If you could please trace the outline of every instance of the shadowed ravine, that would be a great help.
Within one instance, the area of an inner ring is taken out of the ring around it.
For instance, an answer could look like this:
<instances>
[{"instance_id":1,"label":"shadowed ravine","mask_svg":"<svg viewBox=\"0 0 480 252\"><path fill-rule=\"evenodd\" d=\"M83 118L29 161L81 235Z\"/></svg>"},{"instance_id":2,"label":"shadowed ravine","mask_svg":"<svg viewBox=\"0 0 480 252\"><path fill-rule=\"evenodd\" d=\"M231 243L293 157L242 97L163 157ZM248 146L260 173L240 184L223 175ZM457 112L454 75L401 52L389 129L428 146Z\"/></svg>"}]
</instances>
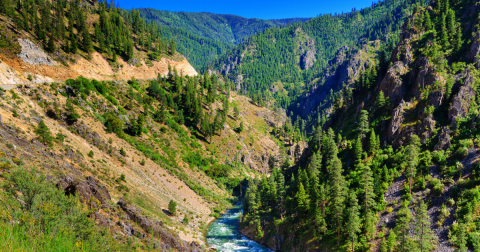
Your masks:
<instances>
[{"instance_id":1,"label":"shadowed ravine","mask_svg":"<svg viewBox=\"0 0 480 252\"><path fill-rule=\"evenodd\" d=\"M239 223L240 207L236 206L228 211L212 223L209 226L206 233L206 238L209 245L210 246L217 249L219 251L257 251L261 252L266 251L272 251L264 246L254 241L249 239L240 233L239 228Z\"/></svg>"}]
</instances>

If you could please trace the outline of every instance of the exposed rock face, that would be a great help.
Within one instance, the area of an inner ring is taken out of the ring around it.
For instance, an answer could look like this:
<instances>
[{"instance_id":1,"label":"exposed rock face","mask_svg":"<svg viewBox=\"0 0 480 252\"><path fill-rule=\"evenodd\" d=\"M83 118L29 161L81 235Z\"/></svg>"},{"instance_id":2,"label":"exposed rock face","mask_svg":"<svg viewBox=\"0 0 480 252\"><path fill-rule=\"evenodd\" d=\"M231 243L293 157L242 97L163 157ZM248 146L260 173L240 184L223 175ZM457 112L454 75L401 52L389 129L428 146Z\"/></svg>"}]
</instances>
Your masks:
<instances>
[{"instance_id":1,"label":"exposed rock face","mask_svg":"<svg viewBox=\"0 0 480 252\"><path fill-rule=\"evenodd\" d=\"M440 89L435 91L431 93L430 94L428 100L429 104L433 105L436 109L437 108L442 104L444 97L445 90L444 89Z\"/></svg>"},{"instance_id":2,"label":"exposed rock face","mask_svg":"<svg viewBox=\"0 0 480 252\"><path fill-rule=\"evenodd\" d=\"M434 150L443 150L448 149L451 145L450 139L451 129L450 131L447 127L443 127L441 131L438 136L438 143L435 145Z\"/></svg>"},{"instance_id":3,"label":"exposed rock face","mask_svg":"<svg viewBox=\"0 0 480 252\"><path fill-rule=\"evenodd\" d=\"M40 48L35 44L29 40L27 39L18 39L18 41L22 48L21 55L17 55L26 63L33 65L42 65L42 64L50 66L57 65L57 62L52 59Z\"/></svg>"},{"instance_id":4,"label":"exposed rock face","mask_svg":"<svg viewBox=\"0 0 480 252\"><path fill-rule=\"evenodd\" d=\"M301 28L297 28L293 37L297 39L298 52L300 56L300 65L302 69L308 69L312 67L316 60L316 51L315 42L313 38L308 37L308 36Z\"/></svg>"},{"instance_id":5,"label":"exposed rock face","mask_svg":"<svg viewBox=\"0 0 480 252\"><path fill-rule=\"evenodd\" d=\"M403 122L404 118L403 116L404 112L404 106L405 108L408 104L406 103L402 100L392 113L392 118L390 124L388 128L387 137L388 141L393 141L398 137L399 131Z\"/></svg>"},{"instance_id":6,"label":"exposed rock face","mask_svg":"<svg viewBox=\"0 0 480 252\"><path fill-rule=\"evenodd\" d=\"M386 75L382 81L379 86L379 90L383 91L386 97L389 97L391 102L396 105L400 103L404 97L405 93L406 93L405 86L401 78L407 71L407 67L405 67L404 62L398 61L393 64L393 66L388 69Z\"/></svg>"},{"instance_id":7,"label":"exposed rock face","mask_svg":"<svg viewBox=\"0 0 480 252\"><path fill-rule=\"evenodd\" d=\"M99 185L96 179L90 176L86 177L86 180L80 181L71 176L66 176L57 183L57 188L64 190L67 195L74 195L79 194L82 200L88 204L96 208L102 207L103 208L111 208L106 200L112 200L108 191L105 186ZM96 206L96 201L100 202L102 206Z\"/></svg>"},{"instance_id":8,"label":"exposed rock face","mask_svg":"<svg viewBox=\"0 0 480 252\"><path fill-rule=\"evenodd\" d=\"M477 31L475 36L472 41L472 43L467 54L467 60L472 62L476 62L477 63L477 67L480 63L480 58L479 60L478 56L480 52L480 31Z\"/></svg>"},{"instance_id":9,"label":"exposed rock face","mask_svg":"<svg viewBox=\"0 0 480 252\"><path fill-rule=\"evenodd\" d=\"M473 78L468 71L464 81L464 85L460 87L458 92L453 99L450 107L448 113L448 119L450 120L452 128L456 126L456 119L463 117L467 114L470 106L471 100L475 97L475 93L473 89L472 90Z\"/></svg>"},{"instance_id":10,"label":"exposed rock face","mask_svg":"<svg viewBox=\"0 0 480 252\"><path fill-rule=\"evenodd\" d=\"M414 96L419 100L421 99L421 91L427 86L431 85L434 81L432 77L433 73L433 69L431 69L428 58L422 56L417 59L412 70L409 75L410 85L412 88L412 92Z\"/></svg>"},{"instance_id":11,"label":"exposed rock face","mask_svg":"<svg viewBox=\"0 0 480 252\"><path fill-rule=\"evenodd\" d=\"M198 243L194 242L189 243L180 239L178 235L173 235L164 228L163 227L163 222L154 220L147 217L143 217L141 214L141 210L135 206L127 204L125 200L122 197L117 203L123 211L127 214L129 218L135 222L146 232L151 234L160 239L162 243L158 245L162 251L188 251L197 252L204 251ZM124 224L122 226L131 233L137 232Z\"/></svg>"},{"instance_id":12,"label":"exposed rock face","mask_svg":"<svg viewBox=\"0 0 480 252\"><path fill-rule=\"evenodd\" d=\"M241 89L241 85L243 82L243 77L242 75L238 75L235 80L236 88L237 91Z\"/></svg>"},{"instance_id":13,"label":"exposed rock face","mask_svg":"<svg viewBox=\"0 0 480 252\"><path fill-rule=\"evenodd\" d=\"M349 85L353 83L354 79L358 77L360 72L365 69L367 64L362 54L371 47L364 45L362 49L353 53L351 52L349 48L345 45L338 50L334 58L329 62L329 66L326 70L324 76L313 86L312 91L300 97L297 102L301 105L297 109L296 113L300 114L302 118L305 118L313 112L316 111L319 106L325 99L331 90L335 92L339 90L343 87L343 84ZM375 49L377 44L374 44Z\"/></svg>"}]
</instances>

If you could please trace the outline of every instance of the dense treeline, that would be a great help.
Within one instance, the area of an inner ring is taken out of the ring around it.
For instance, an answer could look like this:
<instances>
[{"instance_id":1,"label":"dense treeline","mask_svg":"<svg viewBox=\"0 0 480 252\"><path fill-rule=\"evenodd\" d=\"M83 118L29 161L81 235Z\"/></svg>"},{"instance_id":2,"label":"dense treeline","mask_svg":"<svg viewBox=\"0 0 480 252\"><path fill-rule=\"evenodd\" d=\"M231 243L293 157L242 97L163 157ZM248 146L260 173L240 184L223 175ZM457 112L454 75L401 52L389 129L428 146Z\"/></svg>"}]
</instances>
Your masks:
<instances>
[{"instance_id":1,"label":"dense treeline","mask_svg":"<svg viewBox=\"0 0 480 252\"><path fill-rule=\"evenodd\" d=\"M223 54L230 47L257 32L269 27L274 27L308 20L308 18L296 18L273 20L249 19L233 15L227 15L208 13L198 13L176 12L163 11L147 8L140 8L140 15L145 18L148 22L155 22L162 27L162 34L168 39L173 37L178 44L177 50L185 56L196 69L202 69L211 61Z\"/></svg>"},{"instance_id":2,"label":"dense treeline","mask_svg":"<svg viewBox=\"0 0 480 252\"><path fill-rule=\"evenodd\" d=\"M61 49L66 53L76 53L80 50L89 55L95 51L105 53L115 61L118 54L127 60L134 57L134 47L139 51L145 51L150 59L156 59L163 54L175 55L176 44L173 39L167 40L162 37L161 31L156 22L147 22L141 17L139 12L134 10L130 12L115 7L113 2L99 1L92 4L80 0L72 1L46 1L42 0L34 1L1 0L0 5L0 13L4 14L12 19L18 27L31 33L44 44L47 51L53 53ZM94 14L99 15L97 20Z\"/></svg>"},{"instance_id":3,"label":"dense treeline","mask_svg":"<svg viewBox=\"0 0 480 252\"><path fill-rule=\"evenodd\" d=\"M381 251L432 251L437 248L438 240L432 229L431 223L435 220L435 227L441 228L448 224L449 245L463 251L480 249L478 222L479 202L480 166L478 162L469 163L467 157L480 147L478 122L479 92L478 84L471 85L475 98L470 99L468 113L451 123L446 117L448 109L455 94L460 89L454 87L454 75L468 69L476 84L480 77L480 73L475 65L465 63L468 36L471 28L467 23L473 21L478 29L478 10L471 19L464 16L473 2L469 0L447 1L436 1L432 8L417 3L411 16L406 22L405 30L416 36L411 42L417 52L414 58L426 57L436 73L447 80L443 83L436 82L430 86L420 87L422 100L418 100L407 90L404 98L413 104L409 109L422 111L406 115L406 121L399 126L403 129L410 124L421 124L420 118L431 118L435 121L433 134L440 134L440 130L450 128L452 132L451 144L443 149L435 147L441 141L439 136L422 139L415 133L408 136L403 143L395 149L385 141L387 132L382 129L382 122L389 121L394 107L389 98L375 88L380 82L378 75L383 75L390 65L385 60L378 65L368 67L351 89L344 88L333 100L334 108L330 129L322 129L320 124L308 140L308 159L298 160L292 168L288 162L272 163L271 177L261 177L250 181L243 205L244 213L241 223L243 229L253 230L259 240L278 234L294 238L280 248L287 250L292 247L303 250L370 251L374 245L374 239L381 239L377 247ZM384 202L386 193L395 181L402 187L400 201ZM438 108L428 104L429 94L439 90L445 91L445 101ZM395 214L395 227L391 228L379 221L379 211L382 215ZM366 104L361 111L356 109L372 95L376 98ZM434 204L437 204L438 212L429 213ZM445 221L452 216L455 221L450 225ZM464 75L457 81L462 85L466 80ZM297 129L300 136L304 136L301 125ZM439 197L444 197L443 205L438 206Z\"/></svg>"},{"instance_id":4,"label":"dense treeline","mask_svg":"<svg viewBox=\"0 0 480 252\"><path fill-rule=\"evenodd\" d=\"M177 51L186 57L191 65L196 69L201 69L209 62L220 55L222 55L230 46L229 44L219 41L208 38L202 37L194 34L181 28L172 27L168 26L162 26L162 36L168 40L172 38L176 41L177 45Z\"/></svg>"},{"instance_id":5,"label":"dense treeline","mask_svg":"<svg viewBox=\"0 0 480 252\"><path fill-rule=\"evenodd\" d=\"M226 14L218 14L203 12L199 13L177 12L164 11L148 8L140 8L140 14L148 21L155 21L161 25L183 29L201 37L208 38L227 44L235 44L247 38L257 32L269 27L274 27L280 25L290 24L309 20L309 18L295 18L271 20L265 20L253 18L246 18L234 15Z\"/></svg>"}]
</instances>

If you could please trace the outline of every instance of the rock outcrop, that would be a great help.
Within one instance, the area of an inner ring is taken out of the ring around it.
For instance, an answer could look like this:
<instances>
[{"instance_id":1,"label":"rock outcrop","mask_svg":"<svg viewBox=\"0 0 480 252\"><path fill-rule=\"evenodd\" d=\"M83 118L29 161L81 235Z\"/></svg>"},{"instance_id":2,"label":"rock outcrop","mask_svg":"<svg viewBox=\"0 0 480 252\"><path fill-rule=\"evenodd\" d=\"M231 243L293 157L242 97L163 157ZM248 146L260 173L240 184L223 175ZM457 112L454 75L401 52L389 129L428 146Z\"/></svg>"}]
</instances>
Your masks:
<instances>
[{"instance_id":1,"label":"rock outcrop","mask_svg":"<svg viewBox=\"0 0 480 252\"><path fill-rule=\"evenodd\" d=\"M57 65L57 62L52 59L40 48L35 44L28 39L18 39L18 41L22 48L21 52L18 56L26 63L33 65L46 65L50 66Z\"/></svg>"},{"instance_id":2,"label":"rock outcrop","mask_svg":"<svg viewBox=\"0 0 480 252\"><path fill-rule=\"evenodd\" d=\"M387 139L391 142L395 140L401 128L404 118L403 113L404 115L404 108L409 105L408 104L402 100L397 107L393 111L390 124L388 128Z\"/></svg>"},{"instance_id":3,"label":"rock outcrop","mask_svg":"<svg viewBox=\"0 0 480 252\"><path fill-rule=\"evenodd\" d=\"M316 48L314 39L309 37L301 28L297 28L295 31L294 37L296 41L298 47L297 52L300 56L300 65L302 69L307 69L307 70L312 67L316 60Z\"/></svg>"},{"instance_id":4,"label":"rock outcrop","mask_svg":"<svg viewBox=\"0 0 480 252\"><path fill-rule=\"evenodd\" d=\"M470 73L467 73L464 80L464 84L460 88L458 92L453 99L450 107L448 111L448 118L450 121L452 127L456 127L456 119L463 117L467 114L470 106L471 100L475 97L475 93L472 86L474 80Z\"/></svg>"},{"instance_id":5,"label":"rock outcrop","mask_svg":"<svg viewBox=\"0 0 480 252\"><path fill-rule=\"evenodd\" d=\"M451 145L450 139L451 129L450 131L447 127L443 127L438 136L438 143L435 145L434 150L444 150L448 149Z\"/></svg>"},{"instance_id":6,"label":"rock outcrop","mask_svg":"<svg viewBox=\"0 0 480 252\"><path fill-rule=\"evenodd\" d=\"M407 73L407 68L402 61L398 61L393 64L393 66L389 68L384 78L380 84L378 88L384 93L386 97L389 97L391 102L396 105L402 101L404 97L406 92L406 88L402 80L401 76Z\"/></svg>"},{"instance_id":7,"label":"rock outcrop","mask_svg":"<svg viewBox=\"0 0 480 252\"><path fill-rule=\"evenodd\" d=\"M105 186L99 184L97 180L90 176L86 177L84 181L80 181L71 176L66 176L59 181L56 186L60 189L64 191L68 195L79 195L82 200L89 205L95 208L111 208L107 200L111 200L111 196ZM99 201L102 206L96 206Z\"/></svg>"},{"instance_id":8,"label":"rock outcrop","mask_svg":"<svg viewBox=\"0 0 480 252\"><path fill-rule=\"evenodd\" d=\"M345 45L338 50L334 58L329 63L329 65L321 79L316 82L311 91L300 97L297 101L300 105L295 112L305 118L318 109L323 104L323 108L328 106L328 104L323 103L330 91L337 92L343 87L343 84L350 86L359 75L361 71L365 70L368 66L368 59L363 55L369 50L377 50L377 43L374 42L370 45L364 44L361 50L352 52L349 47Z\"/></svg>"},{"instance_id":9,"label":"rock outcrop","mask_svg":"<svg viewBox=\"0 0 480 252\"><path fill-rule=\"evenodd\" d=\"M480 31L478 31L475 33L475 37L472 39L472 43L469 49L466 57L468 61L477 63L477 68L480 64L480 59L478 56L480 52Z\"/></svg>"}]
</instances>

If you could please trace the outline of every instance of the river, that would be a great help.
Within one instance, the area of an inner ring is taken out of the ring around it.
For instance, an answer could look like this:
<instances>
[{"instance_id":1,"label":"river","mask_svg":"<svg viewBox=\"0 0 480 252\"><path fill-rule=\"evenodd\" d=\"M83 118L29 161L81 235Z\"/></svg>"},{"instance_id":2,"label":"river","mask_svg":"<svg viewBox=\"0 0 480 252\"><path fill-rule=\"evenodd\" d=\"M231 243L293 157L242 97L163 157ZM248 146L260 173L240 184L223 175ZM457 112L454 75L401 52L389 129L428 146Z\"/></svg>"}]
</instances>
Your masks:
<instances>
[{"instance_id":1,"label":"river","mask_svg":"<svg viewBox=\"0 0 480 252\"><path fill-rule=\"evenodd\" d=\"M206 239L208 243L211 247L215 248L219 251L229 252L238 251L242 251L271 252L271 250L264 246L254 241L249 239L240 233L239 228L239 218L241 210L239 205L229 210L223 215L210 224L207 230L206 235Z\"/></svg>"}]
</instances>

